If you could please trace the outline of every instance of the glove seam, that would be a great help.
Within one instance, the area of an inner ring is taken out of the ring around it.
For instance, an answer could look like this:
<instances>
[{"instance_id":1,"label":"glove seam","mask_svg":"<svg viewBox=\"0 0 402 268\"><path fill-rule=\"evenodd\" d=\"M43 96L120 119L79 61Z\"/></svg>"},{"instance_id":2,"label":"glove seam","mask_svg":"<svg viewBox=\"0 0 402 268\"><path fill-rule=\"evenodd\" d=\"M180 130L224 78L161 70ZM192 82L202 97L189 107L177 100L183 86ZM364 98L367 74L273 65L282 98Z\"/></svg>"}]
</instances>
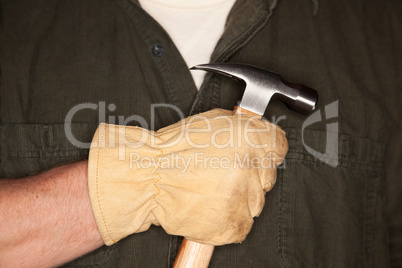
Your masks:
<instances>
[{"instance_id":1,"label":"glove seam","mask_svg":"<svg viewBox=\"0 0 402 268\"><path fill-rule=\"evenodd\" d=\"M266 151L267 156L269 156L269 154L273 154L274 156L275 157L270 159L273 160L274 163L277 168L278 166L279 165L275 163L278 161L276 161L278 158L278 156L283 160L285 159L285 157L275 151ZM283 161L281 163L279 163L280 165Z\"/></svg>"},{"instance_id":2,"label":"glove seam","mask_svg":"<svg viewBox=\"0 0 402 268\"><path fill-rule=\"evenodd\" d=\"M225 118L235 118L248 117L260 123L267 125L276 127L279 130L285 134L286 134L284 130L279 126L278 125L266 120L259 119L254 116L244 114L240 115L223 116L219 116L212 118L206 118L209 120L207 121L214 120ZM150 134L156 137L161 138L163 142L165 142L160 136L163 134L169 133L177 130L182 128L186 126L191 126L200 124L206 121L202 120L200 121L189 124L185 124L163 132L159 132L149 131ZM125 127L123 128L127 128L138 129L143 130L143 129L136 126L125 126L115 125L115 127L120 128Z\"/></svg>"},{"instance_id":3,"label":"glove seam","mask_svg":"<svg viewBox=\"0 0 402 268\"><path fill-rule=\"evenodd\" d=\"M161 193L161 191L156 185L162 178L157 170L157 167L155 170L156 175L157 174L159 178L154 182L154 186L158 191L158 193L152 197L154 201L157 205L154 209L157 209L159 206L159 202L158 204L155 198L157 196ZM160 154L155 156L155 160L157 160L157 157L159 157L163 155L164 153L162 149L158 148L156 149L160 150Z\"/></svg>"},{"instance_id":4,"label":"glove seam","mask_svg":"<svg viewBox=\"0 0 402 268\"><path fill-rule=\"evenodd\" d=\"M211 120L215 120L225 118L231 118L248 117L260 123L267 124L275 127L282 131L284 133L285 133L279 126L271 122L267 121L263 120L265 121L259 119L254 116L242 114L242 115L222 116L220 116L212 118L207 118L209 122ZM200 124L206 122L203 120L189 124L185 124L172 129L166 130L168 131L157 133L159 132L153 133L153 135L158 137L163 134L169 133L176 130L184 127L185 126L192 126Z\"/></svg>"},{"instance_id":5,"label":"glove seam","mask_svg":"<svg viewBox=\"0 0 402 268\"><path fill-rule=\"evenodd\" d=\"M158 193L152 197L154 201L157 205L154 209L157 209L159 207L159 203L157 202L155 198L161 193L161 191L157 185L156 185L162 178L159 173L158 170L158 166L155 170L155 172L158 176L159 178L154 182L154 186L158 191ZM155 156L154 158L155 160L156 161L158 157L162 156L164 154L163 150L157 147L157 148L160 152L160 154ZM166 141L162 138L159 138L163 141L161 142L165 142Z\"/></svg>"},{"instance_id":6,"label":"glove seam","mask_svg":"<svg viewBox=\"0 0 402 268\"><path fill-rule=\"evenodd\" d=\"M118 242L116 241L112 238L107 226L104 215L102 209L100 201L99 192L99 171L98 173L99 168L100 150L100 146L97 151L97 155L96 174L96 191L97 199L99 210L100 211L104 227L109 238L113 243L114 243ZM101 144L103 144L104 135L101 135L99 142L99 146Z\"/></svg>"}]
</instances>

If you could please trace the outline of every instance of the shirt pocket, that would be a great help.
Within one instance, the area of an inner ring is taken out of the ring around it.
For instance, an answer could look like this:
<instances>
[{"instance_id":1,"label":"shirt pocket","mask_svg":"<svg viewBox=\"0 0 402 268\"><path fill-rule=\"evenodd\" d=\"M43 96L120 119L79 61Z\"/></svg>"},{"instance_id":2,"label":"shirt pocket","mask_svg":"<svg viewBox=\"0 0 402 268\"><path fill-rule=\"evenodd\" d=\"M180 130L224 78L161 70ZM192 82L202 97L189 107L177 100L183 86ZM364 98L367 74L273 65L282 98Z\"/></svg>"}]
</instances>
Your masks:
<instances>
[{"instance_id":1,"label":"shirt pocket","mask_svg":"<svg viewBox=\"0 0 402 268\"><path fill-rule=\"evenodd\" d=\"M369 265L372 248L376 200L384 152L384 146L377 142L364 138L341 134L338 138L338 163L337 167L332 167L315 158L304 149L300 129L285 129L289 143L289 151L286 157L286 164L278 173L279 200L278 231L278 248L280 257L285 266L294 267L361 267ZM309 137L308 144L311 148L319 148L326 140L326 132L319 130L305 130L304 136Z\"/></svg>"},{"instance_id":2,"label":"shirt pocket","mask_svg":"<svg viewBox=\"0 0 402 268\"><path fill-rule=\"evenodd\" d=\"M39 124L4 124L0 126L1 139L0 148L1 153L0 174L0 178L13 178L24 177L35 174L61 164L87 159L89 150L78 146L77 142L89 144L97 127L97 124L76 123L72 123L70 127L71 135L66 135L64 124L49 124L45 125ZM106 263L110 258L113 252L114 246L108 247L105 246L80 258L66 265L66 267L98 267Z\"/></svg>"},{"instance_id":3,"label":"shirt pocket","mask_svg":"<svg viewBox=\"0 0 402 268\"><path fill-rule=\"evenodd\" d=\"M35 174L61 164L87 159L89 150L78 145L78 142L89 145L98 124L73 123L68 128L69 135L66 135L65 124L4 124L0 126L1 141L0 146L1 153L0 158L0 177L17 178Z\"/></svg>"}]
</instances>

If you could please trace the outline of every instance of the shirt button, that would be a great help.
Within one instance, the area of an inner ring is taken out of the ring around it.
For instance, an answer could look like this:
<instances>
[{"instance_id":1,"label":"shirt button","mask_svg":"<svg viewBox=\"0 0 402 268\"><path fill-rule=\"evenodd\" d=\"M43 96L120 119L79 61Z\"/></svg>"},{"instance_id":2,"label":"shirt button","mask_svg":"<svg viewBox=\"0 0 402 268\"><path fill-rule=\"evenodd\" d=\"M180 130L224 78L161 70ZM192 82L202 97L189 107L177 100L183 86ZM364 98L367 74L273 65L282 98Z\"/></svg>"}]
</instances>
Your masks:
<instances>
[{"instance_id":1,"label":"shirt button","mask_svg":"<svg viewBox=\"0 0 402 268\"><path fill-rule=\"evenodd\" d=\"M153 56L157 57L161 57L163 53L163 47L159 45L156 45L152 48L152 52Z\"/></svg>"}]
</instances>

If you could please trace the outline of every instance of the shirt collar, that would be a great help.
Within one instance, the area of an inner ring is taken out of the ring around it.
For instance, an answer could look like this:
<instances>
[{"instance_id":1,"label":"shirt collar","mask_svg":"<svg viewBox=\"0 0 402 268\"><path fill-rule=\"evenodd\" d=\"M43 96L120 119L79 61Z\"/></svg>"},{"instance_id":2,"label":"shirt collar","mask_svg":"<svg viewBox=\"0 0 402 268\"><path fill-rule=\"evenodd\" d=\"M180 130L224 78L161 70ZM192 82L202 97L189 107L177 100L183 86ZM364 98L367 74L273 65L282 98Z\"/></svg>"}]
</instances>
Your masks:
<instances>
[{"instance_id":1,"label":"shirt collar","mask_svg":"<svg viewBox=\"0 0 402 268\"><path fill-rule=\"evenodd\" d=\"M229 14L224 33L215 50L211 58L211 62L220 62L225 61L236 51L245 45L268 21L276 5L278 0L237 0Z\"/></svg>"}]
</instances>

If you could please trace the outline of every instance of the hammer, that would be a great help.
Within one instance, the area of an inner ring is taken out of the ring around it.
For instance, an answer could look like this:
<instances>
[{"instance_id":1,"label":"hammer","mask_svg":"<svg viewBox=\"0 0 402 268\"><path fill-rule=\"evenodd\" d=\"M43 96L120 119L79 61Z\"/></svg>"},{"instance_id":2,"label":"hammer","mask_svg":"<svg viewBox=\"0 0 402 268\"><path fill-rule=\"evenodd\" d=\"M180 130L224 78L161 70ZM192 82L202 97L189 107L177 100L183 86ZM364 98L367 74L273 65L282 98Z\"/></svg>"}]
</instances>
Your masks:
<instances>
[{"instance_id":1,"label":"hammer","mask_svg":"<svg viewBox=\"0 0 402 268\"><path fill-rule=\"evenodd\" d=\"M219 63L215 64L207 64L197 65L191 68L191 70L199 70L210 71L224 75L244 82L246 86L244 92L242 99L239 105L235 107L233 114L247 114L262 118L271 99L276 98L280 99L290 108L301 113L306 114L314 110L318 99L318 94L315 90L302 85L289 83L285 81L277 74L273 72L250 65L234 63ZM183 239L173 267L176 268L192 267L203 268L208 266L214 250L214 246L198 243Z\"/></svg>"}]
</instances>

